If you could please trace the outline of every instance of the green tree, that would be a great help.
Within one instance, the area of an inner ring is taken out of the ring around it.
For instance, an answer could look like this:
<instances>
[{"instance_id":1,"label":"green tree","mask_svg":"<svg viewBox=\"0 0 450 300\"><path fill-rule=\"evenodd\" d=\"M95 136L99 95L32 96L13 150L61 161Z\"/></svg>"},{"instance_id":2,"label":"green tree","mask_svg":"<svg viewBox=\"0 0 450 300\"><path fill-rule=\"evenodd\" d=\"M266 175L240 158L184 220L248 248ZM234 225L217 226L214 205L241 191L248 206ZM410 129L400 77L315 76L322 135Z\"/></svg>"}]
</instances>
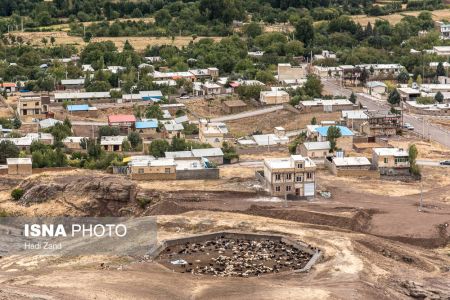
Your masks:
<instances>
[{"instance_id":1,"label":"green tree","mask_svg":"<svg viewBox=\"0 0 450 300\"><path fill-rule=\"evenodd\" d=\"M349 102L350 101L354 104L355 104L357 99L356 95L352 92L349 98Z\"/></svg>"},{"instance_id":2,"label":"green tree","mask_svg":"<svg viewBox=\"0 0 450 300\"><path fill-rule=\"evenodd\" d=\"M164 8L156 12L155 17L155 21L156 25L161 26L165 26L171 22L172 17L169 11L169 10Z\"/></svg>"},{"instance_id":3,"label":"green tree","mask_svg":"<svg viewBox=\"0 0 450 300\"><path fill-rule=\"evenodd\" d=\"M166 152L170 150L170 144L165 140L160 140L154 140L149 146L149 153L155 157L163 157L165 153Z\"/></svg>"},{"instance_id":4,"label":"green tree","mask_svg":"<svg viewBox=\"0 0 450 300\"><path fill-rule=\"evenodd\" d=\"M101 145L97 143L96 142L94 139L89 139L87 143L87 152L89 156L90 157L96 159L100 158L100 155L101 157L103 151L102 150Z\"/></svg>"},{"instance_id":5,"label":"green tree","mask_svg":"<svg viewBox=\"0 0 450 300\"><path fill-rule=\"evenodd\" d=\"M259 23L253 22L252 22L250 23L245 25L243 29L244 34L249 37L254 38L262 34L263 32L263 30Z\"/></svg>"},{"instance_id":6,"label":"green tree","mask_svg":"<svg viewBox=\"0 0 450 300\"><path fill-rule=\"evenodd\" d=\"M17 146L12 142L8 140L4 140L0 142L0 163L5 164L7 158L13 158L18 157L20 151L19 150Z\"/></svg>"},{"instance_id":7,"label":"green tree","mask_svg":"<svg viewBox=\"0 0 450 300\"><path fill-rule=\"evenodd\" d=\"M187 144L184 138L181 138L173 137L171 143L171 151L183 151L187 150Z\"/></svg>"},{"instance_id":8,"label":"green tree","mask_svg":"<svg viewBox=\"0 0 450 300\"><path fill-rule=\"evenodd\" d=\"M327 132L327 138L330 143L330 153L334 152L336 150L337 140L338 138L342 136L341 133L340 128L336 126L329 126Z\"/></svg>"},{"instance_id":9,"label":"green tree","mask_svg":"<svg viewBox=\"0 0 450 300\"><path fill-rule=\"evenodd\" d=\"M315 75L309 75L307 76L307 80L305 83L303 87L305 94L311 97L316 98L321 97L323 88L323 86L319 77Z\"/></svg>"},{"instance_id":10,"label":"green tree","mask_svg":"<svg viewBox=\"0 0 450 300\"><path fill-rule=\"evenodd\" d=\"M312 125L316 125L317 123L317 121L316 117L313 117L311 120L310 124Z\"/></svg>"},{"instance_id":11,"label":"green tree","mask_svg":"<svg viewBox=\"0 0 450 300\"><path fill-rule=\"evenodd\" d=\"M446 72L442 62L439 62L436 69L436 76L446 76Z\"/></svg>"},{"instance_id":12,"label":"green tree","mask_svg":"<svg viewBox=\"0 0 450 300\"><path fill-rule=\"evenodd\" d=\"M419 86L421 86L423 82L422 76L419 74L417 77L416 81Z\"/></svg>"},{"instance_id":13,"label":"green tree","mask_svg":"<svg viewBox=\"0 0 450 300\"><path fill-rule=\"evenodd\" d=\"M152 106L148 106L145 112L145 114L146 118L154 118L159 120L163 118L163 113L159 105L150 105Z\"/></svg>"},{"instance_id":14,"label":"green tree","mask_svg":"<svg viewBox=\"0 0 450 300\"><path fill-rule=\"evenodd\" d=\"M122 151L126 151L126 152L131 150L131 146L129 141L127 140L129 139L124 139L122 143Z\"/></svg>"},{"instance_id":15,"label":"green tree","mask_svg":"<svg viewBox=\"0 0 450 300\"><path fill-rule=\"evenodd\" d=\"M141 142L142 140L138 132L130 132L127 137L128 140L130 144L132 149L136 149Z\"/></svg>"},{"instance_id":16,"label":"green tree","mask_svg":"<svg viewBox=\"0 0 450 300\"><path fill-rule=\"evenodd\" d=\"M16 188L12 190L11 195L14 200L18 201L24 194L25 193L23 189L19 188Z\"/></svg>"},{"instance_id":17,"label":"green tree","mask_svg":"<svg viewBox=\"0 0 450 300\"><path fill-rule=\"evenodd\" d=\"M443 102L444 98L443 94L439 91L435 94L434 100L435 99L436 102L441 103Z\"/></svg>"},{"instance_id":18,"label":"green tree","mask_svg":"<svg viewBox=\"0 0 450 300\"><path fill-rule=\"evenodd\" d=\"M408 73L404 71L402 71L397 77L398 82L401 83L405 84L408 83L408 82L410 78Z\"/></svg>"},{"instance_id":19,"label":"green tree","mask_svg":"<svg viewBox=\"0 0 450 300\"><path fill-rule=\"evenodd\" d=\"M400 103L401 99L399 92L398 93L397 89L395 89L389 94L388 98L388 102L392 105L398 105Z\"/></svg>"},{"instance_id":20,"label":"green tree","mask_svg":"<svg viewBox=\"0 0 450 300\"><path fill-rule=\"evenodd\" d=\"M418 157L418 152L417 148L415 144L413 144L409 146L408 153L408 158L410 166L410 170L411 174L416 175L420 175L420 169L416 163L417 155Z\"/></svg>"},{"instance_id":21,"label":"green tree","mask_svg":"<svg viewBox=\"0 0 450 300\"><path fill-rule=\"evenodd\" d=\"M309 46L312 42L314 39L314 32L313 21L312 19L308 17L304 17L299 20L295 25L295 37L306 45Z\"/></svg>"},{"instance_id":22,"label":"green tree","mask_svg":"<svg viewBox=\"0 0 450 300\"><path fill-rule=\"evenodd\" d=\"M98 132L99 140L100 140L102 136L117 136L121 133L120 132L118 127L106 126L100 126Z\"/></svg>"},{"instance_id":23,"label":"green tree","mask_svg":"<svg viewBox=\"0 0 450 300\"><path fill-rule=\"evenodd\" d=\"M16 115L13 120L12 123L13 128L15 129L19 129L21 127L22 123L19 117Z\"/></svg>"}]
</instances>

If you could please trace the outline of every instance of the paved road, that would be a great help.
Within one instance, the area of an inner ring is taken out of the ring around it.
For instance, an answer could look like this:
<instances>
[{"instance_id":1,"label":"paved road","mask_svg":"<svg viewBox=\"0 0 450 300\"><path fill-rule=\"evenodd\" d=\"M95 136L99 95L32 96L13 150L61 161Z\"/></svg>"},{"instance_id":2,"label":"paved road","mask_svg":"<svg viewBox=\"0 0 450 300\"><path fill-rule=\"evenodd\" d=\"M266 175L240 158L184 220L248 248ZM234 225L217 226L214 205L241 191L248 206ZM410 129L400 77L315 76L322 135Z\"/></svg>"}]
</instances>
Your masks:
<instances>
[{"instance_id":1,"label":"paved road","mask_svg":"<svg viewBox=\"0 0 450 300\"><path fill-rule=\"evenodd\" d=\"M278 110L282 110L283 109L283 105L276 105L278 106L274 106L267 108L244 112L231 115L223 116L211 119L210 121L213 122L222 122L234 120L256 116L273 112Z\"/></svg>"},{"instance_id":2,"label":"paved road","mask_svg":"<svg viewBox=\"0 0 450 300\"><path fill-rule=\"evenodd\" d=\"M450 147L450 131L433 124L431 124L425 119L421 116L411 115L413 114L403 113L403 119L405 123L410 123L414 127L414 131L418 134L430 139L438 142L447 147ZM366 106L370 110L388 110L391 108L387 102L378 100L373 98L368 95L364 94L356 94L358 100L361 104ZM327 90L334 91L335 95L339 95L350 96L351 90L340 86L336 81L327 80L323 80L322 82Z\"/></svg>"},{"instance_id":3,"label":"paved road","mask_svg":"<svg viewBox=\"0 0 450 300\"><path fill-rule=\"evenodd\" d=\"M416 161L417 165L427 166L444 167L450 167L449 165L440 165L440 161L426 160L418 160Z\"/></svg>"}]
</instances>

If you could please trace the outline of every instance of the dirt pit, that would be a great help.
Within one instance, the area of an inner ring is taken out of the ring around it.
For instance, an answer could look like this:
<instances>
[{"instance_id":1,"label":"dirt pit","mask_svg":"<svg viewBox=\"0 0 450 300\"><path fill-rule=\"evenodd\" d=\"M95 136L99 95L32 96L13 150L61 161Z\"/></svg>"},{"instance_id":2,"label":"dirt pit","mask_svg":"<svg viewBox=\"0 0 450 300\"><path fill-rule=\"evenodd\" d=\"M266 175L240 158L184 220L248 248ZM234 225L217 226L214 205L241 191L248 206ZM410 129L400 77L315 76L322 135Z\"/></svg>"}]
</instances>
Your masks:
<instances>
[{"instance_id":1,"label":"dirt pit","mask_svg":"<svg viewBox=\"0 0 450 300\"><path fill-rule=\"evenodd\" d=\"M250 236L246 235L239 236L235 235L219 235L215 237L202 240L195 239L190 241L185 239L180 240L179 243L171 243L164 248L158 256L156 261L168 268L176 272L185 273L190 273L196 275L209 275L221 277L248 277L259 276L267 274L298 270L303 271L313 257L319 255L320 252L316 249L306 245L297 244L283 238L272 238L269 236L255 239Z\"/></svg>"}]
</instances>

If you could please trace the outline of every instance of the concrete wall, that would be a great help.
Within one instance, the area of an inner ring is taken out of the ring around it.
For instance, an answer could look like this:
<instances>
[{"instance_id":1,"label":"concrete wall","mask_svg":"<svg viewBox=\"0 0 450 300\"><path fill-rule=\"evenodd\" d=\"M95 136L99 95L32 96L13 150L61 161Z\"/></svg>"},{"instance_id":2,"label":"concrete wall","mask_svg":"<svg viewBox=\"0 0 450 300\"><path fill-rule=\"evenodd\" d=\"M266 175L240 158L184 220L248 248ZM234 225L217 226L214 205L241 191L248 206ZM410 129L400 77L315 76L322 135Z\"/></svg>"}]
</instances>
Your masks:
<instances>
[{"instance_id":1,"label":"concrete wall","mask_svg":"<svg viewBox=\"0 0 450 300\"><path fill-rule=\"evenodd\" d=\"M46 168L36 168L32 169L32 173L34 174L38 174L46 172L54 172L69 171L77 169L78 168L70 167L50 167Z\"/></svg>"},{"instance_id":2,"label":"concrete wall","mask_svg":"<svg viewBox=\"0 0 450 300\"><path fill-rule=\"evenodd\" d=\"M11 175L31 175L32 173L32 165L30 164L11 164L13 165L8 165L8 174Z\"/></svg>"},{"instance_id":3,"label":"concrete wall","mask_svg":"<svg viewBox=\"0 0 450 300\"><path fill-rule=\"evenodd\" d=\"M220 175L220 170L217 168L210 168L206 169L186 170L177 170L176 173L176 179L179 180L204 180L215 179L219 179Z\"/></svg>"},{"instance_id":4,"label":"concrete wall","mask_svg":"<svg viewBox=\"0 0 450 300\"><path fill-rule=\"evenodd\" d=\"M164 173L152 173L142 174L132 173L130 176L132 180L173 180L177 179L176 177L176 173L170 173L166 174Z\"/></svg>"}]
</instances>

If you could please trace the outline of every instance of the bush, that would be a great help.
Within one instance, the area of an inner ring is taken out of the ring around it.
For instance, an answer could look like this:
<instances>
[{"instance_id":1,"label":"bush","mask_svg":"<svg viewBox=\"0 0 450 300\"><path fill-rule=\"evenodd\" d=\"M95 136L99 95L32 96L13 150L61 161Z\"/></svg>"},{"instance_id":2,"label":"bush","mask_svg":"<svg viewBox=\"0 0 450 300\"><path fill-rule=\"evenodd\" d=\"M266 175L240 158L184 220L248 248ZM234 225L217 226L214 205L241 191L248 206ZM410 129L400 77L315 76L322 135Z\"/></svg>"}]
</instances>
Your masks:
<instances>
[{"instance_id":1,"label":"bush","mask_svg":"<svg viewBox=\"0 0 450 300\"><path fill-rule=\"evenodd\" d=\"M147 198L143 197L145 198L138 198L136 199L139 204L139 206L143 209L145 209L147 205L151 203L153 199Z\"/></svg>"},{"instance_id":2,"label":"bush","mask_svg":"<svg viewBox=\"0 0 450 300\"><path fill-rule=\"evenodd\" d=\"M14 189L11 193L12 198L17 201L18 200L23 196L25 192L24 191L24 190L20 188L15 188L17 189Z\"/></svg>"},{"instance_id":3,"label":"bush","mask_svg":"<svg viewBox=\"0 0 450 300\"><path fill-rule=\"evenodd\" d=\"M6 211L2 209L0 209L0 217L7 217L11 215Z\"/></svg>"}]
</instances>

